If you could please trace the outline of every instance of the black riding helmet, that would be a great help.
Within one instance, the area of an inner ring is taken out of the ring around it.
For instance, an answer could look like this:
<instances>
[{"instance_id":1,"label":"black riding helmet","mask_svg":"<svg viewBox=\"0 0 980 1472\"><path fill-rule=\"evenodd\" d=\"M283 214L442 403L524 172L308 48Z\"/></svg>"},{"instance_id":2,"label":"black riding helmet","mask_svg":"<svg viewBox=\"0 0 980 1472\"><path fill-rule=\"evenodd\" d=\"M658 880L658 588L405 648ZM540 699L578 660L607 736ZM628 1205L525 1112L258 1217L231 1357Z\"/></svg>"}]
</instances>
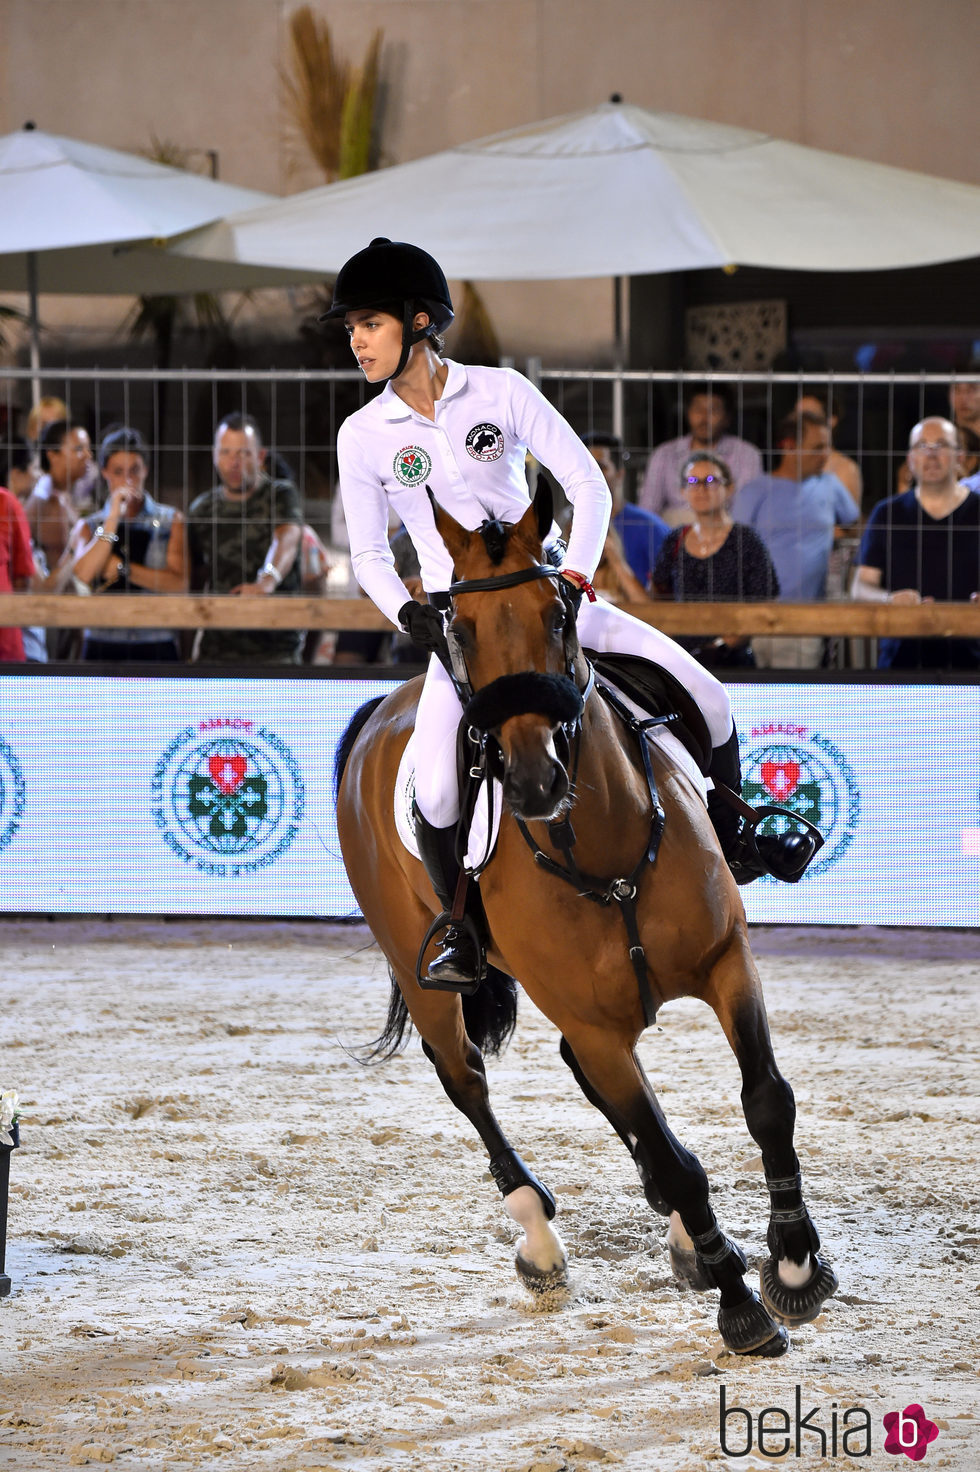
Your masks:
<instances>
[{"instance_id":1,"label":"black riding helmet","mask_svg":"<svg viewBox=\"0 0 980 1472\"><path fill-rule=\"evenodd\" d=\"M379 236L344 264L336 279L332 306L320 321L346 316L348 312L382 307L399 302L403 304L403 341L401 357L392 378L397 377L404 369L412 345L443 330L455 319L446 276L433 257L419 247ZM412 318L421 307L429 314L431 324L421 329L413 329Z\"/></svg>"}]
</instances>

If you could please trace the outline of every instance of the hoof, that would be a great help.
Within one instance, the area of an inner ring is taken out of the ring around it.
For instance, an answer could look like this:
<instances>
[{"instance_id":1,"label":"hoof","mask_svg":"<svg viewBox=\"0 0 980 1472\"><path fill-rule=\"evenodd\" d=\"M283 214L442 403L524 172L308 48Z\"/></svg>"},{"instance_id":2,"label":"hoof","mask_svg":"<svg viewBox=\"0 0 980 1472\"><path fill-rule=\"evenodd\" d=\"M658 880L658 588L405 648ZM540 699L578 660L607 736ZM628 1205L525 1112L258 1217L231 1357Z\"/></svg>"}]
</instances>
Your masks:
<instances>
[{"instance_id":1,"label":"hoof","mask_svg":"<svg viewBox=\"0 0 980 1472\"><path fill-rule=\"evenodd\" d=\"M818 1256L814 1256L815 1270L809 1282L801 1288L790 1288L780 1280L776 1261L770 1256L760 1268L760 1282L762 1301L775 1319L791 1328L813 1321L818 1316L824 1303L838 1288L838 1279L830 1265Z\"/></svg>"},{"instance_id":2,"label":"hoof","mask_svg":"<svg viewBox=\"0 0 980 1472\"><path fill-rule=\"evenodd\" d=\"M718 1315L718 1327L726 1347L733 1353L763 1357L779 1357L789 1348L789 1337L785 1329L774 1321L756 1294L752 1293L750 1298L732 1308L721 1308Z\"/></svg>"},{"instance_id":3,"label":"hoof","mask_svg":"<svg viewBox=\"0 0 980 1472\"><path fill-rule=\"evenodd\" d=\"M542 1270L518 1253L515 1257L515 1266L518 1277L523 1285L533 1296L540 1297L568 1289L568 1274L567 1259L554 1269Z\"/></svg>"},{"instance_id":4,"label":"hoof","mask_svg":"<svg viewBox=\"0 0 980 1472\"><path fill-rule=\"evenodd\" d=\"M702 1292L707 1291L713 1286L695 1251L668 1243L670 1266L676 1280L681 1284L695 1291Z\"/></svg>"},{"instance_id":5,"label":"hoof","mask_svg":"<svg viewBox=\"0 0 980 1472\"><path fill-rule=\"evenodd\" d=\"M668 1250L671 1269L678 1282L698 1292L708 1291L716 1286L699 1256L694 1249L688 1249L670 1242L668 1238ZM741 1248L729 1238L725 1238L730 1250L740 1263L743 1273L747 1267L747 1262Z\"/></svg>"}]
</instances>

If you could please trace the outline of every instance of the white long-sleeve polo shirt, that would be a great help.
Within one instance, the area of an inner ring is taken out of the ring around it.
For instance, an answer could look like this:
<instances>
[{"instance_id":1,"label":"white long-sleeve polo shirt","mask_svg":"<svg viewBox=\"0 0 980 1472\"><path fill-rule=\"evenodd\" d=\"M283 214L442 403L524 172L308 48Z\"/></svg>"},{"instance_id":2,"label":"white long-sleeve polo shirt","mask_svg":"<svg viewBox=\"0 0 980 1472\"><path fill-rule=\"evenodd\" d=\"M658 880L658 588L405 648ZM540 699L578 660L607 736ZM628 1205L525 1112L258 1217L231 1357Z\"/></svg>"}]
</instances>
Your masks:
<instances>
[{"instance_id":1,"label":"white long-sleeve polo shirt","mask_svg":"<svg viewBox=\"0 0 980 1472\"><path fill-rule=\"evenodd\" d=\"M347 418L337 435L340 485L355 577L365 592L395 624L409 593L396 572L387 534L390 507L402 521L419 555L422 583L427 592L445 591L452 580L452 560L436 529L426 487L430 487L438 503L469 531L490 517L516 523L530 504L525 465L527 450L557 478L575 510L566 559L567 565L591 578L602 553L612 501L597 462L565 420L529 382L515 370L461 365L448 359L447 382L432 421L408 407L388 383L382 394Z\"/></svg>"}]
</instances>

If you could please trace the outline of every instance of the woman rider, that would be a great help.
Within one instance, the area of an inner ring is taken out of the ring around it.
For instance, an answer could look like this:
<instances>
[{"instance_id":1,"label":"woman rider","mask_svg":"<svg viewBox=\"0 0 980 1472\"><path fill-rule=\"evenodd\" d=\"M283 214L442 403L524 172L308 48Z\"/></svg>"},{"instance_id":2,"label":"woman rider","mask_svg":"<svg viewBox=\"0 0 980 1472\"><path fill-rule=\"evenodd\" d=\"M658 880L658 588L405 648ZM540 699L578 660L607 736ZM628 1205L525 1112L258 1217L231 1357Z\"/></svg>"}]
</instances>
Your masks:
<instances>
[{"instance_id":1,"label":"woman rider","mask_svg":"<svg viewBox=\"0 0 980 1472\"><path fill-rule=\"evenodd\" d=\"M454 315L446 278L434 259L418 247L380 237L349 259L338 274L329 318L343 317L353 352L367 382L386 385L383 392L345 420L337 437L340 484L355 577L373 602L419 646L432 651L416 717L418 764L415 792L418 847L433 888L446 909L456 886L455 827L459 812L455 752L461 707L453 682L435 653L444 639L442 615L436 607L415 602L395 570L387 533L390 508L400 517L419 554L423 587L429 596L446 592L453 578L451 558L436 530L427 491L463 526L473 530L489 517L516 523L530 502L524 463L528 450L556 476L575 511L561 573L582 599L601 555L610 512L610 493L593 456L564 419L529 382L512 369L465 367L443 357L441 337ZM714 748L710 774L740 792L738 743L726 689L674 641L600 599L589 600L578 611L580 642L597 651L640 655L666 668L687 687L703 712ZM791 882L799 878L816 849L812 838L795 832L758 840L764 862L742 840L740 821L731 808L709 794L709 810L737 881L745 883L767 871ZM480 963L471 938L464 928L450 927L427 977L442 984L471 983Z\"/></svg>"}]
</instances>

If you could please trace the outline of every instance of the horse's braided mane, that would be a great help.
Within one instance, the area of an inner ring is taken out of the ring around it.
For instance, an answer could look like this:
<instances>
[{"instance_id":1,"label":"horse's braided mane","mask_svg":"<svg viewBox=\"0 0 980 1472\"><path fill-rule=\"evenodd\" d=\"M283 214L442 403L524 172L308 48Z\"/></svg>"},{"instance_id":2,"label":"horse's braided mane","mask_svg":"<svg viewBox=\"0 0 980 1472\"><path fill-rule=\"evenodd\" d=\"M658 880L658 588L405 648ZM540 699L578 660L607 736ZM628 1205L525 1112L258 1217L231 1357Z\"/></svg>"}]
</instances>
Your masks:
<instances>
[{"instance_id":1,"label":"horse's braided mane","mask_svg":"<svg viewBox=\"0 0 980 1472\"><path fill-rule=\"evenodd\" d=\"M498 564L503 560L512 528L498 519L485 520L480 526L478 530L483 539L488 554L493 564Z\"/></svg>"}]
</instances>

